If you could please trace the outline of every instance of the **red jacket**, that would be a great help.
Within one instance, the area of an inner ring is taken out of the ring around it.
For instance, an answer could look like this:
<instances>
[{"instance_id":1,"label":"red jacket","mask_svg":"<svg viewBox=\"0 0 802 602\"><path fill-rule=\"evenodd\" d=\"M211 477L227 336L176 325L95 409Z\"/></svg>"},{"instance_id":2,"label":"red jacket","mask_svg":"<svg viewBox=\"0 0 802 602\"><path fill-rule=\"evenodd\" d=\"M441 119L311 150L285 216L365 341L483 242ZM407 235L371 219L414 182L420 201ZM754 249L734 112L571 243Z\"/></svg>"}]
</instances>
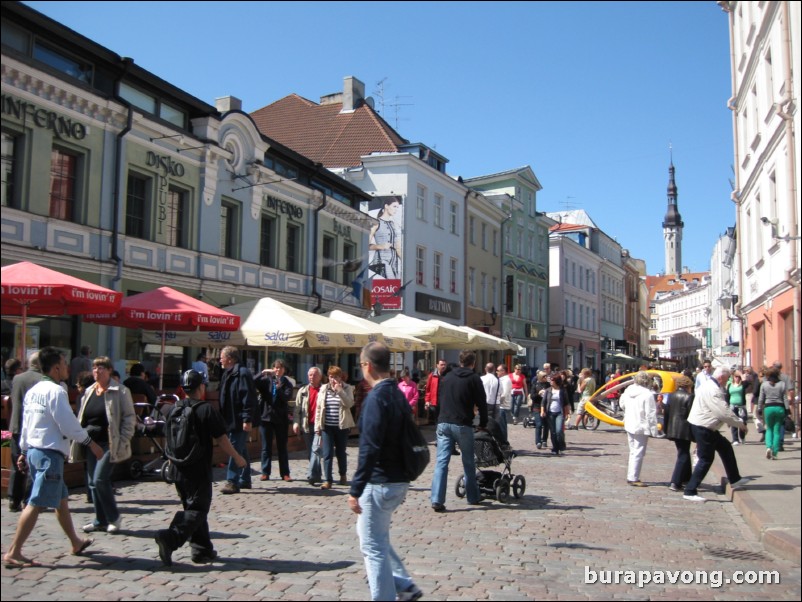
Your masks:
<instances>
[{"instance_id":1,"label":"red jacket","mask_svg":"<svg viewBox=\"0 0 802 602\"><path fill-rule=\"evenodd\" d=\"M437 397L440 376L433 370L426 382L425 391L425 402L429 403L432 406L438 406Z\"/></svg>"}]
</instances>

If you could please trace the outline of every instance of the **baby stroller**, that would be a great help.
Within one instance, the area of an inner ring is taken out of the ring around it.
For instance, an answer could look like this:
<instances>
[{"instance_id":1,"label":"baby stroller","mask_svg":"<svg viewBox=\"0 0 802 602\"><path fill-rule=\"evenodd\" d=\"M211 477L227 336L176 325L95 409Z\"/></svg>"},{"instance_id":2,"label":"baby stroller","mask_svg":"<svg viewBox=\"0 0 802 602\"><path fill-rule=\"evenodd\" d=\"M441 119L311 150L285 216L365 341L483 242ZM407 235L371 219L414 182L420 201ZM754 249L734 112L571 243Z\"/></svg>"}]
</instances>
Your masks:
<instances>
[{"instance_id":1,"label":"baby stroller","mask_svg":"<svg viewBox=\"0 0 802 602\"><path fill-rule=\"evenodd\" d=\"M506 444L502 444L501 434L494 422L490 419L487 431L476 431L474 439L474 455L477 468L486 468L504 465L502 472L491 470L477 470L477 481L483 498L492 497L503 503L507 502L511 490L516 499L521 498L524 494L526 486L525 478L521 475L513 475L511 471L512 460L515 456L515 452ZM466 494L465 478L463 474L456 483L455 494L462 499Z\"/></svg>"},{"instance_id":2,"label":"baby stroller","mask_svg":"<svg viewBox=\"0 0 802 602\"><path fill-rule=\"evenodd\" d=\"M134 404L137 418L135 437L145 437L150 440L152 447L158 450L158 456L145 463L138 459L133 459L128 466L130 478L137 480L146 475L159 475L165 482L170 483L175 482L168 467L169 463L163 446L157 438L163 437L166 418L173 406L179 399L176 395L164 394L158 397L154 406L147 402Z\"/></svg>"}]
</instances>

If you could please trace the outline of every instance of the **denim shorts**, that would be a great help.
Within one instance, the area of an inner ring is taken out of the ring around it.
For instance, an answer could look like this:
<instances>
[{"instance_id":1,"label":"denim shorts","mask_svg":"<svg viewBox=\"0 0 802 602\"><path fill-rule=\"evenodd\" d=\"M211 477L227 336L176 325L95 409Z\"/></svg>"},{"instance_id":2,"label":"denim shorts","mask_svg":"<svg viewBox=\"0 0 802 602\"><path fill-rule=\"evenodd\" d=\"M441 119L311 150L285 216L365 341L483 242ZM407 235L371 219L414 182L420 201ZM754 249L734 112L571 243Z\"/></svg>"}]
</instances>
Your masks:
<instances>
[{"instance_id":1,"label":"denim shorts","mask_svg":"<svg viewBox=\"0 0 802 602\"><path fill-rule=\"evenodd\" d=\"M49 508L58 508L64 498L68 498L68 490L64 481L64 470L65 458L61 453L52 450L30 449L27 453L27 462L30 469L33 484L29 504L34 507Z\"/></svg>"}]
</instances>

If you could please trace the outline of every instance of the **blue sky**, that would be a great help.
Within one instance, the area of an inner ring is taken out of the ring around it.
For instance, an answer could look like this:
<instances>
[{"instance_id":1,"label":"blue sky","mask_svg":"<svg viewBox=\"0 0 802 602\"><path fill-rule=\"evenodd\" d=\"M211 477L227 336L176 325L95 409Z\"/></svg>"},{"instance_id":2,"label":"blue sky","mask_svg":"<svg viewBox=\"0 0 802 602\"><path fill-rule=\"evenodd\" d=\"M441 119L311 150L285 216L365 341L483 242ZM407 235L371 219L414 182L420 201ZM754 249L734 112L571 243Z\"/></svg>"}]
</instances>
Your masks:
<instances>
[{"instance_id":1,"label":"blue sky","mask_svg":"<svg viewBox=\"0 0 802 602\"><path fill-rule=\"evenodd\" d=\"M707 271L714 242L736 218L729 196L733 157L731 112L725 107L731 92L727 15L713 2L400 2L62 2L25 3L212 105L216 97L232 95L242 98L245 111L253 111L293 92L317 102L322 95L341 91L343 76L352 75L365 82L367 94L377 97L383 79L384 116L405 138L432 146L449 159L448 174L474 177L530 164L543 187L538 199L538 210L585 209L601 228L646 263L650 274L660 273L664 266L662 220L665 214L670 145L673 149L680 212L684 222L683 263L693 271Z\"/></svg>"}]
</instances>

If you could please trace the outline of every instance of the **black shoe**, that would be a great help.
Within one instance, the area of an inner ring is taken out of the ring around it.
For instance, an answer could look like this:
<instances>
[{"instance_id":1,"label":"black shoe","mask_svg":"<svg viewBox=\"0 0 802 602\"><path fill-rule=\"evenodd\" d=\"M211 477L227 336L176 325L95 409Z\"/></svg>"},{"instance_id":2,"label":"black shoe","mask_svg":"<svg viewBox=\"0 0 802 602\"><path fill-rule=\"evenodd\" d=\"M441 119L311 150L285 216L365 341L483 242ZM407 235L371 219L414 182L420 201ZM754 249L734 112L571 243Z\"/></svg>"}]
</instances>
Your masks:
<instances>
[{"instance_id":1,"label":"black shoe","mask_svg":"<svg viewBox=\"0 0 802 602\"><path fill-rule=\"evenodd\" d=\"M445 512L446 508L444 504L438 503L432 503L432 509L437 513Z\"/></svg>"},{"instance_id":2,"label":"black shoe","mask_svg":"<svg viewBox=\"0 0 802 602\"><path fill-rule=\"evenodd\" d=\"M221 488L220 493L226 495L236 494L240 492L240 487L229 481Z\"/></svg>"},{"instance_id":3,"label":"black shoe","mask_svg":"<svg viewBox=\"0 0 802 602\"><path fill-rule=\"evenodd\" d=\"M212 550L211 552L206 552L195 555L191 557L192 562L196 564L207 564L212 562L217 559L218 555L216 551Z\"/></svg>"},{"instance_id":4,"label":"black shoe","mask_svg":"<svg viewBox=\"0 0 802 602\"><path fill-rule=\"evenodd\" d=\"M250 484L243 484L239 486L239 489L245 489L249 490L252 489L252 484L248 483Z\"/></svg>"},{"instance_id":5,"label":"black shoe","mask_svg":"<svg viewBox=\"0 0 802 602\"><path fill-rule=\"evenodd\" d=\"M19 512L22 510L22 506L20 502L16 504L12 502L9 502L8 506L9 512Z\"/></svg>"},{"instance_id":6,"label":"black shoe","mask_svg":"<svg viewBox=\"0 0 802 602\"><path fill-rule=\"evenodd\" d=\"M676 484L675 483L671 483L669 486L669 489L674 492L677 492L682 491L682 488Z\"/></svg>"},{"instance_id":7,"label":"black shoe","mask_svg":"<svg viewBox=\"0 0 802 602\"><path fill-rule=\"evenodd\" d=\"M451 455L456 456L460 456L461 454L459 450L454 449L453 451L452 449Z\"/></svg>"},{"instance_id":8,"label":"black shoe","mask_svg":"<svg viewBox=\"0 0 802 602\"><path fill-rule=\"evenodd\" d=\"M172 551L166 537L166 533L162 531L159 531L154 538L159 550L159 556L164 566L172 566L172 561L171 557Z\"/></svg>"}]
</instances>

